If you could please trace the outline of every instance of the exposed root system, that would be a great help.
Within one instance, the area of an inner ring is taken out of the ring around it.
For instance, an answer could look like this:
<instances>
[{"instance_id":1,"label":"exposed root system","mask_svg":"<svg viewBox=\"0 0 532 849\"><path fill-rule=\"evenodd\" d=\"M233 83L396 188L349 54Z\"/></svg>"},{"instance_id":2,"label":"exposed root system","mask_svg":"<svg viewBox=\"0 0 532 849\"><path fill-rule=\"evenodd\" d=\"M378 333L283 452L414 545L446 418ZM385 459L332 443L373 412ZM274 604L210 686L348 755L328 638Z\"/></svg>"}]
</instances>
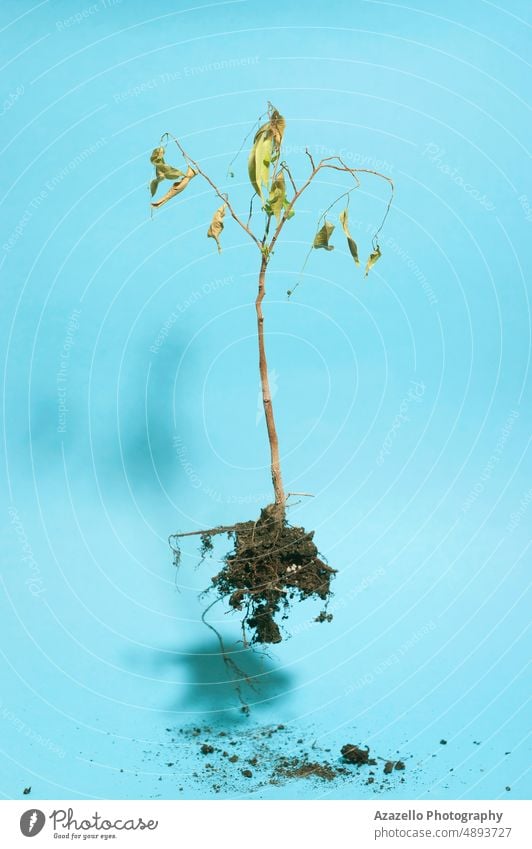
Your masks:
<instances>
[{"instance_id":1,"label":"exposed root system","mask_svg":"<svg viewBox=\"0 0 532 849\"><path fill-rule=\"evenodd\" d=\"M246 627L252 631L251 642L265 644L279 643L283 638L276 617L282 610L282 617L286 619L291 601L315 597L327 602L330 595L330 583L335 571L323 561L313 540L314 532L307 532L304 528L291 526L287 523L284 511L274 504L262 509L258 520L245 522L201 532L203 558L212 547L211 538L214 534L226 533L233 541L233 549L225 556L223 568L211 581L221 598L226 598L233 609L244 612L242 625L245 641ZM330 621L333 617L324 610L315 620L319 622Z\"/></svg>"}]
</instances>

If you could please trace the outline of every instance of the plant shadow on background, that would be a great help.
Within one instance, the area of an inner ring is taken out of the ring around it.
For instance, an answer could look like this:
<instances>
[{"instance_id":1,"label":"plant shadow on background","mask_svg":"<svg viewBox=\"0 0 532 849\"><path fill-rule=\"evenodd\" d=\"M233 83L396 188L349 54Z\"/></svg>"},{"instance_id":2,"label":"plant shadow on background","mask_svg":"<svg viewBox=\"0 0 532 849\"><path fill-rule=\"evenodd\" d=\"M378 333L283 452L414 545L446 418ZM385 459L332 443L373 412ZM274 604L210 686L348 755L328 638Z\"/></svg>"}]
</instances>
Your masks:
<instances>
[{"instance_id":1,"label":"plant shadow on background","mask_svg":"<svg viewBox=\"0 0 532 849\"><path fill-rule=\"evenodd\" d=\"M132 369L134 379L126 395L135 399L133 404L120 410L120 458L117 462L118 452L114 452L115 464L110 459L104 466L113 473L126 476L134 488L170 489L175 479L177 461L173 447L173 420L183 421L186 417L186 403L178 396L175 402L179 406L175 409L172 395L175 365L179 360L182 349L179 344L167 342L154 359L149 370L141 381L142 398L134 388L139 375Z\"/></svg>"},{"instance_id":2,"label":"plant shadow on background","mask_svg":"<svg viewBox=\"0 0 532 849\"><path fill-rule=\"evenodd\" d=\"M268 656L251 648L243 649L241 642L226 644L223 652L217 639L213 636L189 646L187 651L167 649L154 650L147 662L164 676L170 668L177 676L176 691L166 709L188 713L196 717L203 712L208 723L240 723L251 713L254 718L270 708L273 703L280 701L292 686L293 676L286 671L278 668ZM227 658L233 657L242 675L227 667Z\"/></svg>"}]
</instances>

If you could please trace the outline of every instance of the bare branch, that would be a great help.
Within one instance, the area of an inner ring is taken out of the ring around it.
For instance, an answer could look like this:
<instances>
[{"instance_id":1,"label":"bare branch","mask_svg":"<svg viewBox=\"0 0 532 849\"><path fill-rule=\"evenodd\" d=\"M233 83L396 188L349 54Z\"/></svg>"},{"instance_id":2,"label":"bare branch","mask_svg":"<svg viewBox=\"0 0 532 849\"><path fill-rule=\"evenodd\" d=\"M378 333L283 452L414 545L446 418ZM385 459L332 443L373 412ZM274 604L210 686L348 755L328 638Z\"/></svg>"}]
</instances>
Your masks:
<instances>
[{"instance_id":1,"label":"bare branch","mask_svg":"<svg viewBox=\"0 0 532 849\"><path fill-rule=\"evenodd\" d=\"M313 171L316 171L316 167L312 156L307 147L305 150L305 153L308 157L310 161Z\"/></svg>"},{"instance_id":2,"label":"bare branch","mask_svg":"<svg viewBox=\"0 0 532 849\"><path fill-rule=\"evenodd\" d=\"M184 158L209 184L213 188L217 195L227 206L232 217L236 222L252 239L260 250L262 250L262 246L259 240L247 225L239 218L231 204L226 193L222 193L218 187L206 173L201 168L197 162L189 156L182 146L177 138L170 133L165 133L165 135L173 139Z\"/></svg>"},{"instance_id":3,"label":"bare branch","mask_svg":"<svg viewBox=\"0 0 532 849\"><path fill-rule=\"evenodd\" d=\"M383 179L388 182L391 188L391 195L382 221L374 236L375 239L382 228L388 214L393 199L394 191L394 184L391 178L379 172L368 169L355 169L350 167L338 156L334 156L323 158L316 166L308 148L305 152L311 161L313 168L311 173L305 182L295 194L285 210L268 246L268 253L271 253L284 225L288 219L294 205L322 169L329 169L350 174L355 181L355 188L360 187L359 173L368 173Z\"/></svg>"},{"instance_id":4,"label":"bare branch","mask_svg":"<svg viewBox=\"0 0 532 849\"><path fill-rule=\"evenodd\" d=\"M294 192L297 193L297 187L293 178L290 170L286 162L282 162L280 165L281 169L286 172L289 178L293 188Z\"/></svg>"}]
</instances>

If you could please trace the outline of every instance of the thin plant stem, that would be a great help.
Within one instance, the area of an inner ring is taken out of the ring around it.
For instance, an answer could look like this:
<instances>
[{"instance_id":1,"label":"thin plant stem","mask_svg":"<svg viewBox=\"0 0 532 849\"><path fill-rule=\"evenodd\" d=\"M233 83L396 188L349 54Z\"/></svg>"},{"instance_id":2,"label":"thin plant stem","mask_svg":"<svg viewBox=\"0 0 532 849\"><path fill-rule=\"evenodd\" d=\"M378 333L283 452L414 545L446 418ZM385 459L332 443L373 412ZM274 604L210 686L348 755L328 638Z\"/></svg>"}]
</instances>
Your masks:
<instances>
[{"instance_id":1,"label":"thin plant stem","mask_svg":"<svg viewBox=\"0 0 532 849\"><path fill-rule=\"evenodd\" d=\"M271 475L275 498L275 505L279 507L280 513L284 519L284 507L286 499L284 491L281 468L278 436L276 427L269 380L264 335L264 318L262 308L262 302L266 293L265 285L268 256L263 254L259 276L257 297L255 303L257 318L258 341L259 351L259 367L263 405L270 447L271 469Z\"/></svg>"},{"instance_id":2,"label":"thin plant stem","mask_svg":"<svg viewBox=\"0 0 532 849\"><path fill-rule=\"evenodd\" d=\"M297 188L290 171L284 162L280 161L274 168L273 179L279 169L286 171L294 191L292 199L286 206L268 243L272 218L271 214L267 216L264 235L261 241L250 228L252 206L247 224L242 221L235 211L226 193L223 193L209 176L185 150L177 138L170 133L165 133L165 137L173 139L185 160L194 170L204 178L218 196L226 205L233 219L252 240L261 252L261 262L258 281L258 290L255 304L257 320L259 359L259 369L262 397L270 449L271 475L278 518L284 522L286 498L282 476L278 435L276 427L269 381L264 332L264 318L262 305L266 292L266 272L277 241L296 203L310 185L321 170L329 169L349 174L355 180L355 186L336 199L320 218L345 195L349 198L350 192L360 186L359 173L367 173L386 180L391 188L391 195L382 221L373 238L375 243L389 212L394 194L394 183L390 178L374 170L349 168L339 155L323 158L317 165L308 149L305 151L311 165L311 172L301 187ZM214 534L227 532L234 529L234 526L225 526L205 531L191 532L191 534Z\"/></svg>"}]
</instances>

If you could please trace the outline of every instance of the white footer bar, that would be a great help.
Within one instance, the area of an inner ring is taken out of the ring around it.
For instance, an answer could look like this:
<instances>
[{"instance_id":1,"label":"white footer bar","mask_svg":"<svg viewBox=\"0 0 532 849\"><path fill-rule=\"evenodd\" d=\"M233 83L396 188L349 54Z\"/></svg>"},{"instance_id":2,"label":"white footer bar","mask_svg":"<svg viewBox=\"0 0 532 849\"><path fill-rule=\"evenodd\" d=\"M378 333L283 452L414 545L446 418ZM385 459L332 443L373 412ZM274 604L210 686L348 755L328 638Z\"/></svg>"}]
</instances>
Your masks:
<instances>
[{"instance_id":1,"label":"white footer bar","mask_svg":"<svg viewBox=\"0 0 532 849\"><path fill-rule=\"evenodd\" d=\"M320 849L339 846L360 849L371 847L426 847L493 846L503 849L529 849L532 845L532 803L525 801L418 802L412 801L262 801L258 800L168 801L28 801L0 801L0 844L7 847L30 846L38 847L82 845L128 847L185 847L189 849L240 849ZM28 842L34 836L35 844Z\"/></svg>"}]
</instances>

